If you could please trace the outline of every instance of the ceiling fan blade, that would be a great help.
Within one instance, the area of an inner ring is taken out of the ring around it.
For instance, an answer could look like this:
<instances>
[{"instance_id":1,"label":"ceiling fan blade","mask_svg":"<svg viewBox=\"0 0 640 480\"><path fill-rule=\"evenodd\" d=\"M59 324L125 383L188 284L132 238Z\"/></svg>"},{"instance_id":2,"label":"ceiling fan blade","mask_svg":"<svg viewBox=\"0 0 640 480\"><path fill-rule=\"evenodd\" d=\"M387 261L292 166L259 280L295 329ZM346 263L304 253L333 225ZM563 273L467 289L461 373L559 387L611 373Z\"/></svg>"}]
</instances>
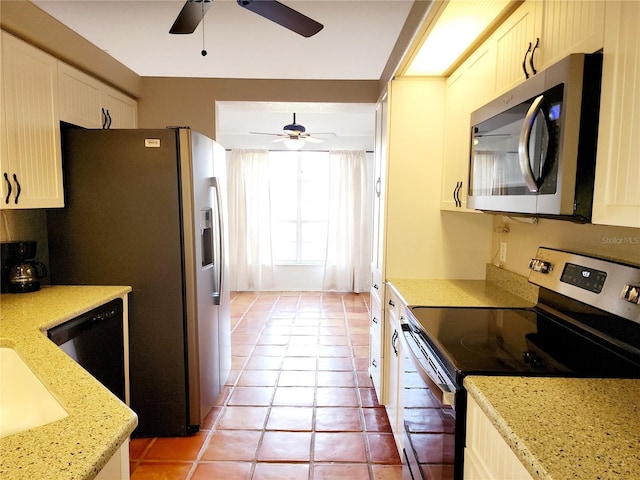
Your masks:
<instances>
[{"instance_id":1,"label":"ceiling fan blade","mask_svg":"<svg viewBox=\"0 0 640 480\"><path fill-rule=\"evenodd\" d=\"M249 134L261 135L274 136L279 136L288 137L287 135L279 133L274 133L256 132L250 131Z\"/></svg>"},{"instance_id":2,"label":"ceiling fan blade","mask_svg":"<svg viewBox=\"0 0 640 480\"><path fill-rule=\"evenodd\" d=\"M311 136L306 136L302 137L302 135L300 138L306 141L313 143L321 143L324 141Z\"/></svg>"},{"instance_id":3,"label":"ceiling fan blade","mask_svg":"<svg viewBox=\"0 0 640 480\"><path fill-rule=\"evenodd\" d=\"M311 37L320 31L323 27L323 25L295 10L275 0L236 0L240 6L266 18L288 29L305 37Z\"/></svg>"},{"instance_id":4,"label":"ceiling fan blade","mask_svg":"<svg viewBox=\"0 0 640 480\"><path fill-rule=\"evenodd\" d=\"M211 5L211 0L188 0L182 8L169 32L171 34L192 34L202 20L204 15Z\"/></svg>"}]
</instances>

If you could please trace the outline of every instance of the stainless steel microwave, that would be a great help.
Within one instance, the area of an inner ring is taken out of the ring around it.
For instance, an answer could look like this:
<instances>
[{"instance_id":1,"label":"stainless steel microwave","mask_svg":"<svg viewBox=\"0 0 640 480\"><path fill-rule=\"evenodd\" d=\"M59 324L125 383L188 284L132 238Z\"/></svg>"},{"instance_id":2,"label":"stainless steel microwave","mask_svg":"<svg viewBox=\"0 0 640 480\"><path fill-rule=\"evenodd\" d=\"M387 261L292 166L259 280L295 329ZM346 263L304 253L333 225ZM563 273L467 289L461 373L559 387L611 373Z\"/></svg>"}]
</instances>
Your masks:
<instances>
[{"instance_id":1,"label":"stainless steel microwave","mask_svg":"<svg viewBox=\"0 0 640 480\"><path fill-rule=\"evenodd\" d=\"M596 155L602 64L602 54L572 54L471 114L471 147L467 206L474 209L508 214L560 218L581 222L589 222L591 218Z\"/></svg>"}]
</instances>

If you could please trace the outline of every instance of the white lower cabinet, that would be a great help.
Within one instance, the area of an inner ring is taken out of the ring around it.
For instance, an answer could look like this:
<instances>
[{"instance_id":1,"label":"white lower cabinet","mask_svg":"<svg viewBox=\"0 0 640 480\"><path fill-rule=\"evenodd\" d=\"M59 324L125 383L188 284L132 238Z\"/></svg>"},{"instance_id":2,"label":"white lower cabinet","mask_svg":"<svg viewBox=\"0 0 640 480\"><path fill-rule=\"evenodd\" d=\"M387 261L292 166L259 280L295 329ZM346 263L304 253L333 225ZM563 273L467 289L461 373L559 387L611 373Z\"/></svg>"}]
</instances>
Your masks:
<instances>
[{"instance_id":1,"label":"white lower cabinet","mask_svg":"<svg viewBox=\"0 0 640 480\"><path fill-rule=\"evenodd\" d=\"M370 291L370 344L369 355L370 353L369 371L379 402L383 402L382 394L383 392L383 361L384 355L382 347L382 340L384 333L383 324L384 318L381 300L383 297L383 286L380 280L380 276L377 277L374 270L372 287Z\"/></svg>"},{"instance_id":2,"label":"white lower cabinet","mask_svg":"<svg viewBox=\"0 0 640 480\"><path fill-rule=\"evenodd\" d=\"M384 389L385 393L385 406L398 451L401 453L403 449L404 437L403 398L404 386L404 377L403 373L404 363L400 337L402 335L401 320L404 314L404 305L392 289L387 288L386 316L385 341L384 351L385 359L386 379Z\"/></svg>"},{"instance_id":3,"label":"white lower cabinet","mask_svg":"<svg viewBox=\"0 0 640 480\"><path fill-rule=\"evenodd\" d=\"M95 478L95 480L130 480L129 451L129 439L127 439L116 452Z\"/></svg>"},{"instance_id":4,"label":"white lower cabinet","mask_svg":"<svg viewBox=\"0 0 640 480\"><path fill-rule=\"evenodd\" d=\"M464 480L532 480L531 476L483 411L472 397L468 395L467 412L466 441L464 459Z\"/></svg>"}]
</instances>

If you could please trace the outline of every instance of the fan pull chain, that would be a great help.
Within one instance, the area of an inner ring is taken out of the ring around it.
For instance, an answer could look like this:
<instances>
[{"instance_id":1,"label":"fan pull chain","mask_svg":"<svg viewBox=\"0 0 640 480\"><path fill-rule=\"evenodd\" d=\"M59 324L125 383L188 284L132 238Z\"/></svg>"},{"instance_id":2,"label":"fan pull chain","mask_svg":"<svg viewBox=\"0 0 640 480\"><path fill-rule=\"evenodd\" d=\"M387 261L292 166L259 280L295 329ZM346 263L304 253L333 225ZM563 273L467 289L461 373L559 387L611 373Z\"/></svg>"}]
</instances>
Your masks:
<instances>
[{"instance_id":1,"label":"fan pull chain","mask_svg":"<svg viewBox=\"0 0 640 480\"><path fill-rule=\"evenodd\" d=\"M205 48L205 34L204 7L204 0L201 2L202 10L202 42L203 48L200 54L204 57L206 56L208 52Z\"/></svg>"}]
</instances>

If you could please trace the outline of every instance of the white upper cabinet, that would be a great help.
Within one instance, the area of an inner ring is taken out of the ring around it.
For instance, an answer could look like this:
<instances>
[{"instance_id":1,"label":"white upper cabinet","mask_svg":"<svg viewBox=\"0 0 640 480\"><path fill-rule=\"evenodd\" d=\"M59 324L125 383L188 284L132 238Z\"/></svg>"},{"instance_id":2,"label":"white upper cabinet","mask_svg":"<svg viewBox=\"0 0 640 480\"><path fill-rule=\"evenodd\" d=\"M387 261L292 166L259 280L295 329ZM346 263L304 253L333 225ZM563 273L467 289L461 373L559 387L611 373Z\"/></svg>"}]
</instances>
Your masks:
<instances>
[{"instance_id":1,"label":"white upper cabinet","mask_svg":"<svg viewBox=\"0 0 640 480\"><path fill-rule=\"evenodd\" d=\"M533 58L534 65L540 54L539 49L541 45L536 46L536 41L540 36L540 25L542 2L529 0L519 7L496 31L489 41L496 50L496 72L495 93L500 94L512 88L522 82L533 73L531 63Z\"/></svg>"},{"instance_id":2,"label":"white upper cabinet","mask_svg":"<svg viewBox=\"0 0 640 480\"><path fill-rule=\"evenodd\" d=\"M637 157L640 150L640 84L640 30L638 22L640 15L640 2L607 2L604 47L603 72L594 199L592 223L640 228L640 162Z\"/></svg>"},{"instance_id":3,"label":"white upper cabinet","mask_svg":"<svg viewBox=\"0 0 640 480\"><path fill-rule=\"evenodd\" d=\"M563 0L541 1L529 0L523 4L500 26L492 37L495 44L497 58L496 79L496 94L501 94L525 80L532 75L555 63L571 53L594 53L603 47L605 1Z\"/></svg>"},{"instance_id":4,"label":"white upper cabinet","mask_svg":"<svg viewBox=\"0 0 640 480\"><path fill-rule=\"evenodd\" d=\"M59 78L60 117L63 121L87 128L137 128L137 105L136 101L86 74L60 61L58 70Z\"/></svg>"},{"instance_id":5,"label":"white upper cabinet","mask_svg":"<svg viewBox=\"0 0 640 480\"><path fill-rule=\"evenodd\" d=\"M571 53L594 53L603 48L605 9L605 1L589 1L581 0L575 1L543 1L543 18L541 26L540 57L535 59L535 65L539 62L541 70L552 65Z\"/></svg>"},{"instance_id":6,"label":"white upper cabinet","mask_svg":"<svg viewBox=\"0 0 640 480\"><path fill-rule=\"evenodd\" d=\"M58 102L57 59L2 31L2 81L0 105L2 118L0 162L2 174L2 196L1 209L20 209L60 207L64 205Z\"/></svg>"},{"instance_id":7,"label":"white upper cabinet","mask_svg":"<svg viewBox=\"0 0 640 480\"><path fill-rule=\"evenodd\" d=\"M466 208L466 200L468 188L468 180L470 145L470 113L491 100L493 96L495 87L495 50L490 48L488 44L484 44L460 67L446 81L445 126L445 136L440 207L442 210L471 211Z\"/></svg>"}]
</instances>

